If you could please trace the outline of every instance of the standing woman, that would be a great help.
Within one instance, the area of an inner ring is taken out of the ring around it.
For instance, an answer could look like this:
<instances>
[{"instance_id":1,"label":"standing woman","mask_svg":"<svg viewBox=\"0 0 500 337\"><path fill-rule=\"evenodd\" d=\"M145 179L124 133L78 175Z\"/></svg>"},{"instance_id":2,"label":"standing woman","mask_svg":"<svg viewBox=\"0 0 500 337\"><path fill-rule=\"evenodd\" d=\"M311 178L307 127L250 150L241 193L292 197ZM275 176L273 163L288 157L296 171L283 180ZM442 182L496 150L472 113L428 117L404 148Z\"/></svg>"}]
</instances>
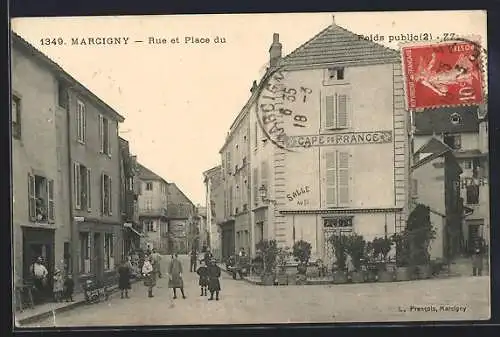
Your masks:
<instances>
[{"instance_id":1,"label":"standing woman","mask_svg":"<svg viewBox=\"0 0 500 337\"><path fill-rule=\"evenodd\" d=\"M176 252L172 257L171 262L169 266L169 288L173 288L173 299L177 299L176 289L179 287L184 300L186 297L184 293L183 285L183 281L182 274L183 270L181 262L178 259L178 255Z\"/></svg>"},{"instance_id":2,"label":"standing woman","mask_svg":"<svg viewBox=\"0 0 500 337\"><path fill-rule=\"evenodd\" d=\"M118 285L121 292L121 298L123 299L125 294L125 298L129 298L128 294L128 290L132 289L131 288L130 280L131 272L131 268L130 263L129 261L124 259L118 269L119 279L119 285Z\"/></svg>"},{"instance_id":3,"label":"standing woman","mask_svg":"<svg viewBox=\"0 0 500 337\"><path fill-rule=\"evenodd\" d=\"M150 256L146 256L144 262L142 269L142 273L144 277L144 284L148 289L148 297L153 297L153 293L152 292L153 288L156 284L156 274L153 269Z\"/></svg>"}]
</instances>

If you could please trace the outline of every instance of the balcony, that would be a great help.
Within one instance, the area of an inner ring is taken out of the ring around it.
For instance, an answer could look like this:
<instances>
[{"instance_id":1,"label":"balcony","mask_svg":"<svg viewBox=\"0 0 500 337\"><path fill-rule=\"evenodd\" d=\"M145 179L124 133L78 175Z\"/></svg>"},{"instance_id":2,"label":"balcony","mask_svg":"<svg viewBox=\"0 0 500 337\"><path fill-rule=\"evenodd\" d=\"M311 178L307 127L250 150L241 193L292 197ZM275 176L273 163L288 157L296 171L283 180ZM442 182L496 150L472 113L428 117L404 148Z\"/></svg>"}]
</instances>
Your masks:
<instances>
[{"instance_id":1,"label":"balcony","mask_svg":"<svg viewBox=\"0 0 500 337\"><path fill-rule=\"evenodd\" d=\"M166 217L167 215L167 209L165 208L140 208L139 211L139 216L142 217Z\"/></svg>"}]
</instances>

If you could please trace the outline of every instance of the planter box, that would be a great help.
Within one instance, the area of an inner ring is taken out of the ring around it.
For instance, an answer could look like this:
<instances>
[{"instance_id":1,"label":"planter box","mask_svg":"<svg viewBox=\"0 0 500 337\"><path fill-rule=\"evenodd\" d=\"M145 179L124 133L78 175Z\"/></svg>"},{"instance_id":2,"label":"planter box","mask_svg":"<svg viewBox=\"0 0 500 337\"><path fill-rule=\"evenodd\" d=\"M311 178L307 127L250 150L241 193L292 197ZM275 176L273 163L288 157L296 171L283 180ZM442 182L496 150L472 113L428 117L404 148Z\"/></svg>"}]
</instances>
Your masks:
<instances>
[{"instance_id":1,"label":"planter box","mask_svg":"<svg viewBox=\"0 0 500 337\"><path fill-rule=\"evenodd\" d=\"M352 272L351 275L351 279L352 283L361 283L365 282L365 274L363 271L359 271L357 272Z\"/></svg>"},{"instance_id":2,"label":"planter box","mask_svg":"<svg viewBox=\"0 0 500 337\"><path fill-rule=\"evenodd\" d=\"M299 285L303 285L307 284L307 279L306 275L302 274L297 274L296 277L296 284Z\"/></svg>"},{"instance_id":3,"label":"planter box","mask_svg":"<svg viewBox=\"0 0 500 337\"><path fill-rule=\"evenodd\" d=\"M277 276L277 281L278 285L288 285L288 275L285 273L279 273Z\"/></svg>"},{"instance_id":4,"label":"planter box","mask_svg":"<svg viewBox=\"0 0 500 337\"><path fill-rule=\"evenodd\" d=\"M273 274L265 274L261 276L262 284L262 285L267 286L272 286L274 285L275 277Z\"/></svg>"},{"instance_id":5,"label":"planter box","mask_svg":"<svg viewBox=\"0 0 500 337\"><path fill-rule=\"evenodd\" d=\"M416 267L417 274L419 279L427 279L431 278L432 274L431 266L429 265L420 265Z\"/></svg>"},{"instance_id":6,"label":"planter box","mask_svg":"<svg viewBox=\"0 0 500 337\"><path fill-rule=\"evenodd\" d=\"M333 283L336 284L342 284L347 283L347 276L345 272L341 271L337 271L333 273Z\"/></svg>"},{"instance_id":7,"label":"planter box","mask_svg":"<svg viewBox=\"0 0 500 337\"><path fill-rule=\"evenodd\" d=\"M396 270L396 280L399 281L407 281L411 279L411 271L409 267L397 267Z\"/></svg>"},{"instance_id":8,"label":"planter box","mask_svg":"<svg viewBox=\"0 0 500 337\"><path fill-rule=\"evenodd\" d=\"M288 285L296 285L297 283L297 275L295 274L288 274L288 281L287 279Z\"/></svg>"},{"instance_id":9,"label":"planter box","mask_svg":"<svg viewBox=\"0 0 500 337\"><path fill-rule=\"evenodd\" d=\"M380 270L378 273L378 282L390 282L394 281L394 272L390 271L388 271Z\"/></svg>"}]
</instances>

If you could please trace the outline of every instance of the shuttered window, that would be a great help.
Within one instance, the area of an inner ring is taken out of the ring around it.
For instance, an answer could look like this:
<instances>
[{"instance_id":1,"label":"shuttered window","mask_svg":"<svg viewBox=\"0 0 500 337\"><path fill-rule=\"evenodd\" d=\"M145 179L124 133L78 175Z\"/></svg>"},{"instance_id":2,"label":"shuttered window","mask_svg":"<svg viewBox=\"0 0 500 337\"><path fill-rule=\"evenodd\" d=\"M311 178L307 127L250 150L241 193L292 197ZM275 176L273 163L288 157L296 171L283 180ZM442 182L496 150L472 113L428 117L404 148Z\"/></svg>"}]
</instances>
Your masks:
<instances>
[{"instance_id":1,"label":"shuttered window","mask_svg":"<svg viewBox=\"0 0 500 337\"><path fill-rule=\"evenodd\" d=\"M74 197L75 209L81 209L81 184L80 177L81 179L80 172L80 164L75 162L74 164L73 177L73 191Z\"/></svg>"},{"instance_id":2,"label":"shuttered window","mask_svg":"<svg viewBox=\"0 0 500 337\"><path fill-rule=\"evenodd\" d=\"M87 200L87 209L90 213L91 209L91 184L91 169L89 168L87 168L86 173L86 182Z\"/></svg>"},{"instance_id":3,"label":"shuttered window","mask_svg":"<svg viewBox=\"0 0 500 337\"><path fill-rule=\"evenodd\" d=\"M262 163L261 161L261 185L265 185L267 188L268 178L268 165L267 161L263 161Z\"/></svg>"},{"instance_id":4,"label":"shuttered window","mask_svg":"<svg viewBox=\"0 0 500 337\"><path fill-rule=\"evenodd\" d=\"M77 140L82 143L85 143L86 139L86 108L84 103L80 101L77 101L76 121L77 133Z\"/></svg>"},{"instance_id":5,"label":"shuttered window","mask_svg":"<svg viewBox=\"0 0 500 337\"><path fill-rule=\"evenodd\" d=\"M325 206L330 207L347 206L350 202L350 156L348 152L336 151L330 151L325 153L325 183L326 187Z\"/></svg>"},{"instance_id":6,"label":"shuttered window","mask_svg":"<svg viewBox=\"0 0 500 337\"><path fill-rule=\"evenodd\" d=\"M49 222L53 222L55 219L55 211L54 190L54 180L47 180L47 201L48 211L47 209L48 218Z\"/></svg>"},{"instance_id":7,"label":"shuttered window","mask_svg":"<svg viewBox=\"0 0 500 337\"><path fill-rule=\"evenodd\" d=\"M324 123L324 129L341 129L349 127L349 118L350 104L349 91L346 89L340 90L339 88L339 92L325 96Z\"/></svg>"},{"instance_id":8,"label":"shuttered window","mask_svg":"<svg viewBox=\"0 0 500 337\"><path fill-rule=\"evenodd\" d=\"M29 211L29 215L30 221L35 221L36 217L36 204L35 183L35 178L32 174L28 174L28 185L29 205L28 207Z\"/></svg>"}]
</instances>

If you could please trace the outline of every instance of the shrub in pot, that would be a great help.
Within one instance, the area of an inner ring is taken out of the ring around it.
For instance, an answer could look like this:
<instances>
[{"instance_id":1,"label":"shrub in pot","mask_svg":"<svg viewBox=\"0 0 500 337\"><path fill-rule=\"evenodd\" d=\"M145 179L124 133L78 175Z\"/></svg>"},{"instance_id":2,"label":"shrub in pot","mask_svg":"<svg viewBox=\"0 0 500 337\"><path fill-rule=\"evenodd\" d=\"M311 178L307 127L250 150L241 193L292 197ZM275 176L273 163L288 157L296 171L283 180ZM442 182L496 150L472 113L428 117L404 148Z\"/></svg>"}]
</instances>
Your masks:
<instances>
[{"instance_id":1,"label":"shrub in pot","mask_svg":"<svg viewBox=\"0 0 500 337\"><path fill-rule=\"evenodd\" d=\"M311 250L312 246L309 242L302 240L298 240L300 241L295 242L292 249L292 254L299 263L297 267L297 272L296 279L298 284L302 284L306 283L307 279L306 275L308 263L311 255Z\"/></svg>"},{"instance_id":2,"label":"shrub in pot","mask_svg":"<svg viewBox=\"0 0 500 337\"><path fill-rule=\"evenodd\" d=\"M346 247L345 245L346 252L352 260L353 270L350 275L353 283L360 283L365 281L365 273L362 269L361 263L365 256L365 249L366 243L362 235L351 235L346 238Z\"/></svg>"},{"instance_id":3,"label":"shrub in pot","mask_svg":"<svg viewBox=\"0 0 500 337\"><path fill-rule=\"evenodd\" d=\"M366 270L365 281L370 282L375 282L377 279L376 261L374 253L374 249L373 242L366 242L365 251L365 259L364 264L365 262Z\"/></svg>"},{"instance_id":4,"label":"shrub in pot","mask_svg":"<svg viewBox=\"0 0 500 337\"><path fill-rule=\"evenodd\" d=\"M286 267L289 256L290 256L290 252L288 247L284 247L286 248L281 248L278 250L277 261L278 266L277 281L278 285L287 285L288 283L288 276L286 272Z\"/></svg>"},{"instance_id":5,"label":"shrub in pot","mask_svg":"<svg viewBox=\"0 0 500 337\"><path fill-rule=\"evenodd\" d=\"M387 237L381 238L374 238L373 243L374 256L377 261L379 261L377 271L377 280L380 282L389 282L394 280L394 272L387 270L387 256L391 249L392 244L393 244L391 239Z\"/></svg>"},{"instance_id":6,"label":"shrub in pot","mask_svg":"<svg viewBox=\"0 0 500 337\"><path fill-rule=\"evenodd\" d=\"M436 234L435 230L434 230L430 220L430 209L426 205L418 204L410 214L407 222L407 226L406 230L408 231L410 252L410 265L414 267L418 278L423 279L430 278L432 275L432 270L430 264L430 259L429 248L431 241L435 238Z\"/></svg>"},{"instance_id":7,"label":"shrub in pot","mask_svg":"<svg viewBox=\"0 0 500 337\"><path fill-rule=\"evenodd\" d=\"M346 237L341 235L332 235L329 239L332 245L334 252L333 252L336 259L336 266L333 267L333 283L338 284L345 283L347 282L346 265L346 254L345 245Z\"/></svg>"},{"instance_id":8,"label":"shrub in pot","mask_svg":"<svg viewBox=\"0 0 500 337\"><path fill-rule=\"evenodd\" d=\"M395 279L398 281L407 281L411 279L412 275L410 264L409 242L408 238L408 234L406 230L399 233L393 234L392 240L396 246L396 272Z\"/></svg>"},{"instance_id":9,"label":"shrub in pot","mask_svg":"<svg viewBox=\"0 0 500 337\"><path fill-rule=\"evenodd\" d=\"M262 285L274 285L275 277L275 270L277 261L278 249L276 240L261 240L256 246L257 250L261 251L263 263L263 270L261 275Z\"/></svg>"}]
</instances>

